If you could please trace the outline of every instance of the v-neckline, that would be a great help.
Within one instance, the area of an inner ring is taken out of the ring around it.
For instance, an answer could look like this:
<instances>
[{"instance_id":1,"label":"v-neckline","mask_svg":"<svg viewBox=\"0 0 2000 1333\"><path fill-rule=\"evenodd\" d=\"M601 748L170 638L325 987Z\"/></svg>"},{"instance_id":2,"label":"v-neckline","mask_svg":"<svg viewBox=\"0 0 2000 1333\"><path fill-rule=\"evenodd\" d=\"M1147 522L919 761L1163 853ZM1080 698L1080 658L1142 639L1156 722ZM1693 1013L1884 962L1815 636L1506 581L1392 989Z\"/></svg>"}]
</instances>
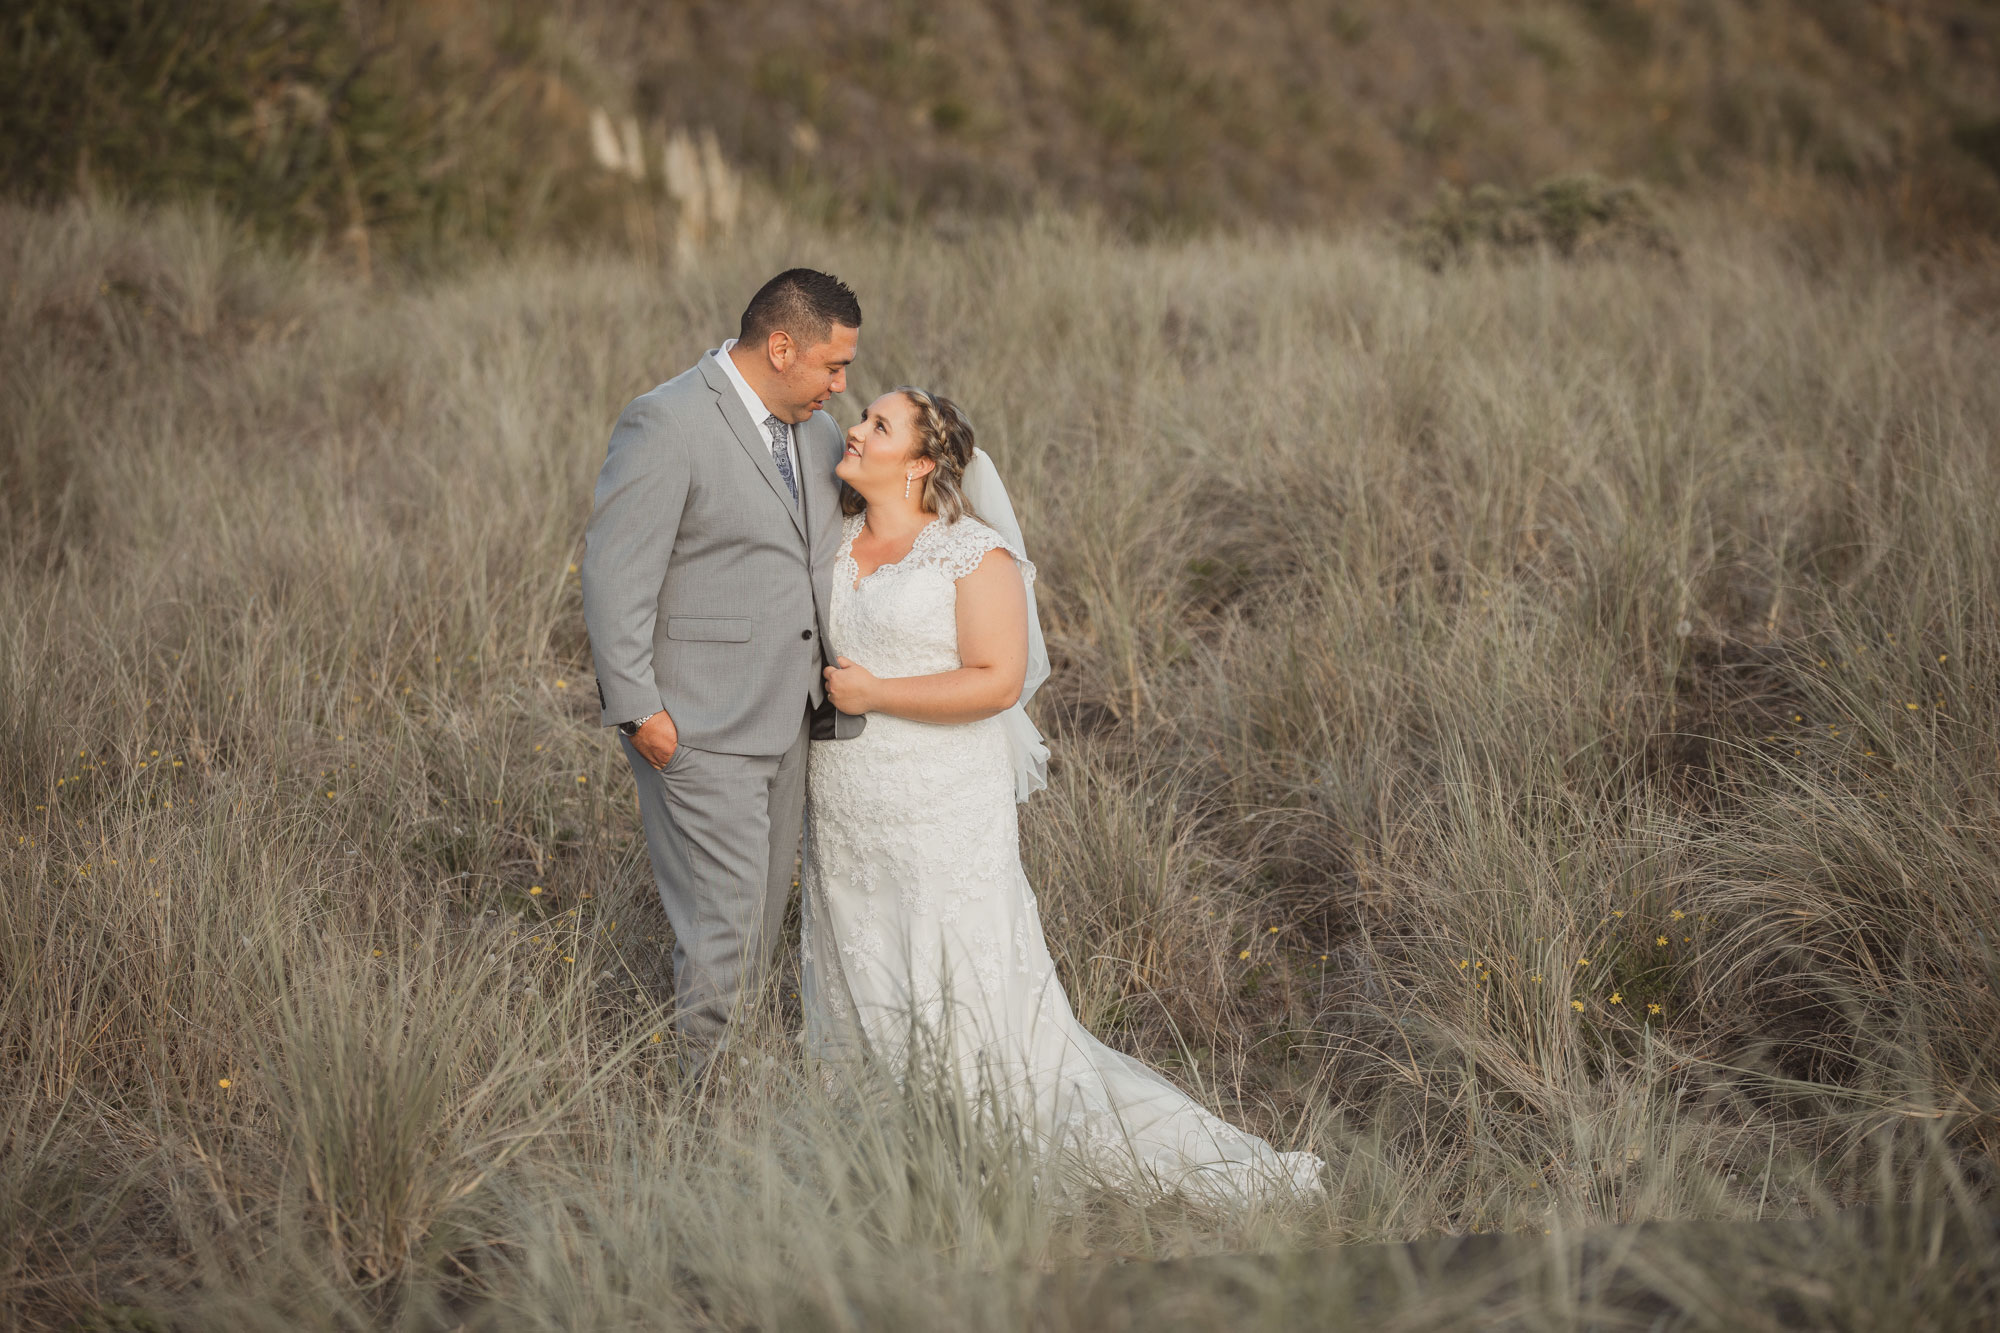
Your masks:
<instances>
[{"instance_id":1,"label":"v-neckline","mask_svg":"<svg viewBox=\"0 0 2000 1333\"><path fill-rule=\"evenodd\" d=\"M858 563L851 552L854 540L865 528L865 515L857 515L862 521L846 539L845 559L855 569L855 576L850 585L850 591L858 591L862 583L888 569L896 568L908 560L924 537L936 524L939 520L936 516L917 530L909 548L897 560L879 564L865 574L860 573Z\"/></svg>"}]
</instances>

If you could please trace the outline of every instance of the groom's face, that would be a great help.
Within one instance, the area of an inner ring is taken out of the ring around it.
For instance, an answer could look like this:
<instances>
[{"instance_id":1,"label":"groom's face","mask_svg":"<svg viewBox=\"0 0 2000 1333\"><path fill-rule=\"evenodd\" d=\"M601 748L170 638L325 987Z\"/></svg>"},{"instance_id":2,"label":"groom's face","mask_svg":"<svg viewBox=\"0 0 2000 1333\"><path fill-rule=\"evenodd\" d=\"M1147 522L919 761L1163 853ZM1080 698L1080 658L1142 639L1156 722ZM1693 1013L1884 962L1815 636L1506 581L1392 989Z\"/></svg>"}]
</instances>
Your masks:
<instances>
[{"instance_id":1,"label":"groom's face","mask_svg":"<svg viewBox=\"0 0 2000 1333\"><path fill-rule=\"evenodd\" d=\"M845 391L847 369L858 352L858 329L833 323L825 340L808 345L785 334L774 335L771 341L773 367L779 383L777 393L783 402L772 404L775 413L794 425L806 421L834 395Z\"/></svg>"}]
</instances>

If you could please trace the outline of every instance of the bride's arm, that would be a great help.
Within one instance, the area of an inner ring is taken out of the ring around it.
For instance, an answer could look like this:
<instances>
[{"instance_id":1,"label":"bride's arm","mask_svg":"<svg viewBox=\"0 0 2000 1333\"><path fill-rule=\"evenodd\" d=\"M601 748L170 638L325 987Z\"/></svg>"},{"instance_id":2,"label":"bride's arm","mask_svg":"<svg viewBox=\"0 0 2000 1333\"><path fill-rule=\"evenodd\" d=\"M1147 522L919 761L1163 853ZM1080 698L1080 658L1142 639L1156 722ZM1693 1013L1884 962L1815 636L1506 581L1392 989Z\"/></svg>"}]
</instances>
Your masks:
<instances>
[{"instance_id":1,"label":"bride's arm","mask_svg":"<svg viewBox=\"0 0 2000 1333\"><path fill-rule=\"evenodd\" d=\"M1018 700L1025 679L1027 652L1027 611L1024 584L1010 554L996 547L987 553L978 567L957 581L956 621L961 668L951 671L915 677L879 678L844 658L825 670L828 691L838 709L848 713L878 712L918 721L951 724L973 722L1003 712Z\"/></svg>"}]
</instances>

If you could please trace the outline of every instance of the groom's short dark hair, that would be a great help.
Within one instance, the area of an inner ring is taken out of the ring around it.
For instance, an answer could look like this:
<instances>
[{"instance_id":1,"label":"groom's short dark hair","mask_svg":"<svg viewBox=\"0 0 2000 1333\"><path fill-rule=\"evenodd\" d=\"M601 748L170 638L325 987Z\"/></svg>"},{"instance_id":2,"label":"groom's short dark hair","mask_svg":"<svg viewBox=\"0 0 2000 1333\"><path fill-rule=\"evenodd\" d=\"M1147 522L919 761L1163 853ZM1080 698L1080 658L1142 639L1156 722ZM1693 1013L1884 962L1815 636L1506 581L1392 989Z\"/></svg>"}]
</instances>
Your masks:
<instances>
[{"instance_id":1,"label":"groom's short dark hair","mask_svg":"<svg viewBox=\"0 0 2000 1333\"><path fill-rule=\"evenodd\" d=\"M747 346L763 344L773 332L782 329L806 347L827 341L835 324L859 329L862 315L854 292L834 276L806 268L794 268L776 275L758 290L742 313L737 340Z\"/></svg>"}]
</instances>

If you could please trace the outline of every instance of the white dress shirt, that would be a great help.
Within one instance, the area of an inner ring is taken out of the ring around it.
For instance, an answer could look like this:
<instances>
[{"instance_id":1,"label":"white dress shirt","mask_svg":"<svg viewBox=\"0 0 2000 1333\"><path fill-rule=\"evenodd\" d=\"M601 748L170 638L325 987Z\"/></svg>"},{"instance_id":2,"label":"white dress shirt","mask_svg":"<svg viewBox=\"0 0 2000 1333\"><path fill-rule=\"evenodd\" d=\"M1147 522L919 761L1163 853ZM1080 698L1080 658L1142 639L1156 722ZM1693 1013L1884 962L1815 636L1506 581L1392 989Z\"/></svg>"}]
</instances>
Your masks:
<instances>
[{"instance_id":1,"label":"white dress shirt","mask_svg":"<svg viewBox=\"0 0 2000 1333\"><path fill-rule=\"evenodd\" d=\"M768 449L770 445L770 433L765 423L767 417L774 415L746 381L728 353L738 340L732 337L712 354L724 370L738 394L749 417ZM798 485L803 486L803 475L799 468L795 437L797 426L788 424L786 450L793 477Z\"/></svg>"}]
</instances>

